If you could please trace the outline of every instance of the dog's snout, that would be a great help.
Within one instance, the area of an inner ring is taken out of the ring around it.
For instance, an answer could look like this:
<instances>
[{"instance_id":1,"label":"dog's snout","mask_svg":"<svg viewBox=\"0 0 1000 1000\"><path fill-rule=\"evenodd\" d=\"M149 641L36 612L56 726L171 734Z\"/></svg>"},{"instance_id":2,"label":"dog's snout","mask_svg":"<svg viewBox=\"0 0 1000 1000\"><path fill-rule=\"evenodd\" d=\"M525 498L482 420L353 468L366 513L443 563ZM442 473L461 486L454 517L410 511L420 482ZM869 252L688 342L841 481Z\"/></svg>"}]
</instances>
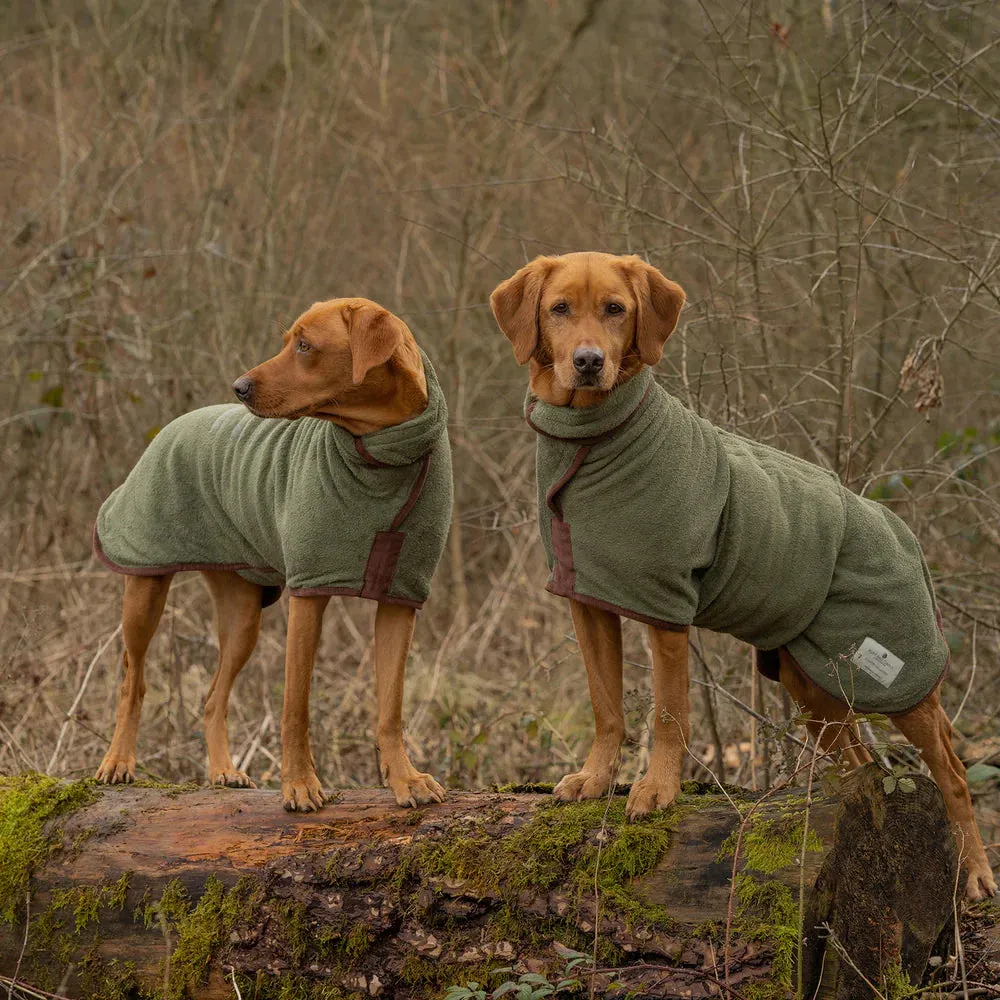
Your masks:
<instances>
[{"instance_id":1,"label":"dog's snout","mask_svg":"<svg viewBox=\"0 0 1000 1000\"><path fill-rule=\"evenodd\" d=\"M576 349L573 354L573 364L576 371L582 375L595 375L601 371L605 362L604 352L599 349L590 347L582 347Z\"/></svg>"},{"instance_id":2,"label":"dog's snout","mask_svg":"<svg viewBox=\"0 0 1000 1000\"><path fill-rule=\"evenodd\" d=\"M237 397L241 402L245 403L249 401L253 393L253 382L248 376L244 375L233 382L232 388Z\"/></svg>"}]
</instances>

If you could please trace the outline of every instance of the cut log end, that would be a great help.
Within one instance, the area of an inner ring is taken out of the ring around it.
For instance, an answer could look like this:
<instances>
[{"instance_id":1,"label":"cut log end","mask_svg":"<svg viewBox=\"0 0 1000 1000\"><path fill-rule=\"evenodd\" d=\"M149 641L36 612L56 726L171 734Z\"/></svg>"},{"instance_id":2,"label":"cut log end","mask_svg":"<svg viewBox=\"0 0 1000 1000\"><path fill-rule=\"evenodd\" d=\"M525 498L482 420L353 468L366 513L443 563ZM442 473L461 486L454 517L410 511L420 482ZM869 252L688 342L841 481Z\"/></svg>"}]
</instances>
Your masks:
<instances>
[{"instance_id":1,"label":"cut log end","mask_svg":"<svg viewBox=\"0 0 1000 1000\"><path fill-rule=\"evenodd\" d=\"M636 824L624 821L624 799L563 805L546 795L505 792L451 793L445 803L414 811L399 809L387 791L349 790L316 816L286 815L277 792L235 789L94 788L72 800L76 810L46 820L44 849L36 858L26 936L24 905L9 899L15 922L0 923L0 971L67 996L131 996L139 989L170 997L297 996L373 995L427 998L470 980L494 986L520 972L558 975L577 952L587 956L573 975L594 976L597 994L659 996L791 997L801 964L803 985L820 985L828 997L855 997L858 981L885 982L890 975L917 982L952 911L956 861L940 795L931 781L916 777L914 791L886 794L877 766L855 774L839 793L808 803L801 789L758 798L736 790L729 796L691 782L673 808ZM490 971L502 966L517 970L499 977Z\"/></svg>"}]
</instances>

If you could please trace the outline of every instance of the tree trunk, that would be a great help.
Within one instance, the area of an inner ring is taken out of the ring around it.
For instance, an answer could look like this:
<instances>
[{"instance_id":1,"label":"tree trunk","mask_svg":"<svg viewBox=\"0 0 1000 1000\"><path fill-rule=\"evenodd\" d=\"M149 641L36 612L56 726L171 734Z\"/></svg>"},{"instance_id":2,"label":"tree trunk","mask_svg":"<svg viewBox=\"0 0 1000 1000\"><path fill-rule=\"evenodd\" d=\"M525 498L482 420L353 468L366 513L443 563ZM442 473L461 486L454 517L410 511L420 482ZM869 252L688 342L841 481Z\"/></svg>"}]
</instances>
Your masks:
<instances>
[{"instance_id":1,"label":"tree trunk","mask_svg":"<svg viewBox=\"0 0 1000 1000\"><path fill-rule=\"evenodd\" d=\"M60 995L120 998L135 995L220 997L292 997L366 995L429 998L470 979L494 987L527 971L559 977L575 951L589 955L571 974L614 996L614 982L641 996L792 996L801 962L804 995L813 996L823 969L822 997L874 996L862 977L879 987L904 973L916 984L952 913L957 861L940 794L925 777L886 793L879 768L871 764L808 805L802 788L762 797L689 783L674 808L635 825L624 822L624 797L565 806L530 790L451 794L444 804L414 811L397 808L386 790L348 790L317 815L285 814L276 791L128 787L94 791L91 802L47 824L52 853L32 876L29 923L0 924L0 971ZM825 944L819 924L832 931L836 945Z\"/></svg>"}]
</instances>

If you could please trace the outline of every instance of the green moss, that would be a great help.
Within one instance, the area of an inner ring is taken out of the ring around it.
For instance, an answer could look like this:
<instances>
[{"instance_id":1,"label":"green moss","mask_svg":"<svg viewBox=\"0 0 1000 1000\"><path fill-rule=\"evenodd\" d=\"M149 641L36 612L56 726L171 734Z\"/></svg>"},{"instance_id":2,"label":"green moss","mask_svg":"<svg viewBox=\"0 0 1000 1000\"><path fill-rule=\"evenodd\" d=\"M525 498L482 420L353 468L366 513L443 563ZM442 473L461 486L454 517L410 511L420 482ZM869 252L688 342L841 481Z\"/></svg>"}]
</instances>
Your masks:
<instances>
[{"instance_id":1,"label":"green moss","mask_svg":"<svg viewBox=\"0 0 1000 1000\"><path fill-rule=\"evenodd\" d=\"M735 877L734 884L736 902L737 932L748 939L769 942L774 945L775 953L772 965L772 985L778 991L765 996L783 996L791 989L794 964L800 933L800 916L797 903L790 888L777 880L758 882L750 873L742 872ZM762 993L757 1000L767 1000Z\"/></svg>"},{"instance_id":2,"label":"green moss","mask_svg":"<svg viewBox=\"0 0 1000 1000\"><path fill-rule=\"evenodd\" d=\"M911 983L908 974L903 971L898 957L888 968L883 971L883 994L887 1000L905 1000L916 995L922 991Z\"/></svg>"},{"instance_id":3,"label":"green moss","mask_svg":"<svg viewBox=\"0 0 1000 1000\"><path fill-rule=\"evenodd\" d=\"M81 994L91 1000L129 1000L140 995L140 986L137 976L135 964L130 961L120 962L116 959L105 962L94 956L87 956L81 963L80 972Z\"/></svg>"},{"instance_id":4,"label":"green moss","mask_svg":"<svg viewBox=\"0 0 1000 1000\"><path fill-rule=\"evenodd\" d=\"M364 956L370 949L375 937L370 928L363 922L354 926L346 938L344 950L349 958L355 960Z\"/></svg>"},{"instance_id":5,"label":"green moss","mask_svg":"<svg viewBox=\"0 0 1000 1000\"><path fill-rule=\"evenodd\" d=\"M173 879L166 886L159 899L154 902L148 902L144 907L142 917L144 927L148 929L164 920L168 927L176 927L186 916L190 908L187 891L180 879Z\"/></svg>"},{"instance_id":6,"label":"green moss","mask_svg":"<svg viewBox=\"0 0 1000 1000\"><path fill-rule=\"evenodd\" d=\"M766 874L771 874L799 862L803 845L804 813L799 811L787 811L776 817L754 815L740 837L740 830L734 830L720 847L717 857L720 861L733 856L738 839L744 867ZM808 852L821 852L823 848L822 841L811 827L806 833L805 847Z\"/></svg>"},{"instance_id":7,"label":"green moss","mask_svg":"<svg viewBox=\"0 0 1000 1000\"><path fill-rule=\"evenodd\" d=\"M0 870L0 921L12 924L17 921L25 900L32 874L60 844L59 834L49 835L44 828L48 821L77 809L94 801L93 780L68 783L31 772L19 776L0 778L0 855L4 860Z\"/></svg>"},{"instance_id":8,"label":"green moss","mask_svg":"<svg viewBox=\"0 0 1000 1000\"><path fill-rule=\"evenodd\" d=\"M509 909L516 908L519 894L566 886L577 906L594 898L595 884L603 913L613 911L635 926L671 926L665 907L647 903L634 888L635 880L651 871L669 845L672 831L689 806L682 803L634 824L626 822L623 798L576 803L543 805L523 827L498 839L483 823L437 841L420 843L399 865L397 879L399 885L412 876L468 881L478 892L499 897Z\"/></svg>"},{"instance_id":9,"label":"green moss","mask_svg":"<svg viewBox=\"0 0 1000 1000\"><path fill-rule=\"evenodd\" d=\"M488 983L492 973L492 967L498 967L500 963L473 963L447 963L410 954L406 957L398 975L399 983L415 989L420 989L420 996L440 996L452 985L465 983L470 980L481 983Z\"/></svg>"},{"instance_id":10,"label":"green moss","mask_svg":"<svg viewBox=\"0 0 1000 1000\"><path fill-rule=\"evenodd\" d=\"M53 890L51 900L51 910L72 909L76 933L81 933L90 925L97 922L102 908L123 910L132 873L125 872L118 881L110 885L95 887L91 886L75 887L65 890Z\"/></svg>"},{"instance_id":11,"label":"green moss","mask_svg":"<svg viewBox=\"0 0 1000 1000\"><path fill-rule=\"evenodd\" d=\"M299 963L304 957L309 945L311 936L306 904L291 900L284 903L279 910L282 930L295 962Z\"/></svg>"},{"instance_id":12,"label":"green moss","mask_svg":"<svg viewBox=\"0 0 1000 1000\"><path fill-rule=\"evenodd\" d=\"M554 783L548 783L540 782L532 783L508 783L494 786L493 790L499 793L506 794L551 794L555 787Z\"/></svg>"},{"instance_id":13,"label":"green moss","mask_svg":"<svg viewBox=\"0 0 1000 1000\"><path fill-rule=\"evenodd\" d=\"M799 863L802 853L804 832L806 852L822 852L822 842L814 830L805 828L805 801L799 798L783 800L779 812L756 813L749 818L742 831L734 830L720 848L717 857L720 861L732 857L739 842L743 870L735 877L734 888L737 905L737 932L750 939L772 942L775 947L772 983L756 985L748 996L753 1000L769 1000L787 995L792 987L792 978L800 934L800 914L793 890L778 880L758 881L752 872L770 875Z\"/></svg>"},{"instance_id":14,"label":"green moss","mask_svg":"<svg viewBox=\"0 0 1000 1000\"><path fill-rule=\"evenodd\" d=\"M254 977L237 974L236 979L241 997L256 1000L346 1000L350 997L356 997L364 991L349 991L339 986L328 983L320 983L302 976L292 975L273 976L265 972L260 972Z\"/></svg>"},{"instance_id":15,"label":"green moss","mask_svg":"<svg viewBox=\"0 0 1000 1000\"><path fill-rule=\"evenodd\" d=\"M166 1000L175 1000L195 991L204 981L212 957L239 924L253 922L258 915L264 896L263 885L256 879L244 875L228 892L221 881L213 876L207 879L201 896L193 906L184 884L178 878L169 882L158 900L146 903L141 914L147 929L162 922L176 933L176 942L171 955L171 974Z\"/></svg>"}]
</instances>

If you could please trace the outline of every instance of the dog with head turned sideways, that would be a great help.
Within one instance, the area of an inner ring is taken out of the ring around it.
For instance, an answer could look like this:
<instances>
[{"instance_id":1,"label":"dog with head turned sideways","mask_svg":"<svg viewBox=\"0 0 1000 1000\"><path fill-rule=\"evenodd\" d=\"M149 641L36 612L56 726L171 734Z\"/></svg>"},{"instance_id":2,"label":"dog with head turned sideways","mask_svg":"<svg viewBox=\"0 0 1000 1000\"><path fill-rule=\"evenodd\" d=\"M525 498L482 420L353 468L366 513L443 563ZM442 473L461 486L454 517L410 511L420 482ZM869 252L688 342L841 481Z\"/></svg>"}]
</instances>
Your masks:
<instances>
[{"instance_id":1,"label":"dog with head turned sideways","mask_svg":"<svg viewBox=\"0 0 1000 1000\"><path fill-rule=\"evenodd\" d=\"M125 578L122 620L125 671L112 741L95 777L106 784L134 781L146 653L161 616L174 574L199 570L215 605L220 659L203 709L210 784L252 788L252 781L231 759L226 718L230 690L256 645L263 608L289 588L282 738L281 785L285 809L306 812L321 809L325 798L309 743L309 692L325 607L333 595L362 597L377 602L374 627L377 740L382 774L400 806L441 801L445 792L431 775L417 771L408 758L402 735L403 679L417 609L425 599L451 523L452 481L446 405L434 371L402 319L368 299L346 298L316 303L293 322L279 354L238 378L232 387L240 403L206 407L180 416L160 431L123 484L104 502L95 525L94 546L102 561Z\"/></svg>"}]
</instances>

